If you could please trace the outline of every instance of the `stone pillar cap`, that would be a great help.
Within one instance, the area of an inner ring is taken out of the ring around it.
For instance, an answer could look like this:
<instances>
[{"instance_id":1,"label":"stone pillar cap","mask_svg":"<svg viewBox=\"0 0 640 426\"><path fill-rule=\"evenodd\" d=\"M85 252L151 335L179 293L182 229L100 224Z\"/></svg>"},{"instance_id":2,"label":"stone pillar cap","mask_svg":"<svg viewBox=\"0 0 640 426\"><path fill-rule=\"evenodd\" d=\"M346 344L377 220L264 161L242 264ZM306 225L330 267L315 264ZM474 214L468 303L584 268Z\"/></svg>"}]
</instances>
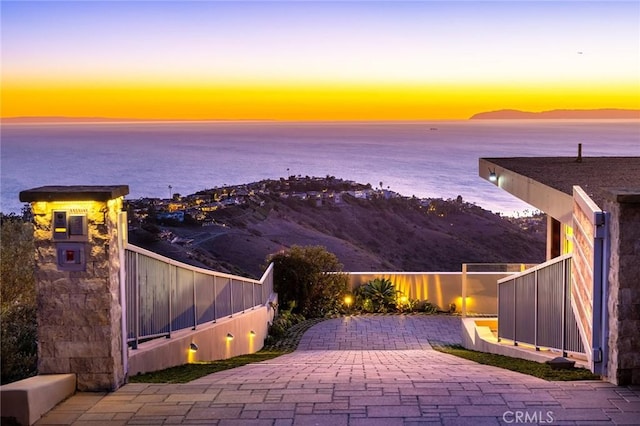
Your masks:
<instances>
[{"instance_id":1,"label":"stone pillar cap","mask_svg":"<svg viewBox=\"0 0 640 426\"><path fill-rule=\"evenodd\" d=\"M640 203L640 187L627 188L623 187L615 188L610 188L605 188L607 193L609 200L621 203Z\"/></svg>"},{"instance_id":2,"label":"stone pillar cap","mask_svg":"<svg viewBox=\"0 0 640 426\"><path fill-rule=\"evenodd\" d=\"M75 185L71 186L44 186L19 192L19 198L21 202L58 201L105 201L127 195L129 191L128 185L92 186Z\"/></svg>"}]
</instances>

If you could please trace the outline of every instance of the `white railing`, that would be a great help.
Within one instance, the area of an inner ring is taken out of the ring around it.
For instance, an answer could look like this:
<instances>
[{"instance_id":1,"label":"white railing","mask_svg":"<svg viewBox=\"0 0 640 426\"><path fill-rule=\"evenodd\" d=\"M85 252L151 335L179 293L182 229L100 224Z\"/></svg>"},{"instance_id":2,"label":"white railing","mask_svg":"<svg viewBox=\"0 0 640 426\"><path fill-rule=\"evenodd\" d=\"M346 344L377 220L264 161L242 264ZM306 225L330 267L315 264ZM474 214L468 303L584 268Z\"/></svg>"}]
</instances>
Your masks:
<instances>
[{"instance_id":1,"label":"white railing","mask_svg":"<svg viewBox=\"0 0 640 426\"><path fill-rule=\"evenodd\" d=\"M559 350L566 356L568 352L585 353L578 327L571 305L571 254L556 258L523 272L498 281L498 340L506 339L513 341L514 345L521 343L532 345L537 349L542 347Z\"/></svg>"},{"instance_id":2,"label":"white railing","mask_svg":"<svg viewBox=\"0 0 640 426\"><path fill-rule=\"evenodd\" d=\"M170 337L173 331L190 328L196 329L199 325L214 322L221 318L228 317L265 304L273 292L273 263L268 267L260 280L256 280L217 272L185 264L129 244L126 249L125 256L126 305L127 319L127 341L134 350L141 341L159 337Z\"/></svg>"}]
</instances>

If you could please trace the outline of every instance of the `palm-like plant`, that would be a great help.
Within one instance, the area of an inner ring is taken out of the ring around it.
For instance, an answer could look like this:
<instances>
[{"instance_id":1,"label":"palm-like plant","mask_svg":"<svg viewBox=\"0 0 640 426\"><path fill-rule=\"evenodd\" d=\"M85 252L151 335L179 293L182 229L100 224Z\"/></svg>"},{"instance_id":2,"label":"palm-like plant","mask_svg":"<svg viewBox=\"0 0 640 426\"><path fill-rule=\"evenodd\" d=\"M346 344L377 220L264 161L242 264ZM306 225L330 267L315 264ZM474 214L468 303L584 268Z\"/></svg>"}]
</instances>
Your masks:
<instances>
[{"instance_id":1,"label":"palm-like plant","mask_svg":"<svg viewBox=\"0 0 640 426\"><path fill-rule=\"evenodd\" d=\"M395 309L397 292L393 283L389 279L383 278L375 278L359 288L359 292L361 297L366 300L370 300L372 307L375 312L386 312Z\"/></svg>"}]
</instances>

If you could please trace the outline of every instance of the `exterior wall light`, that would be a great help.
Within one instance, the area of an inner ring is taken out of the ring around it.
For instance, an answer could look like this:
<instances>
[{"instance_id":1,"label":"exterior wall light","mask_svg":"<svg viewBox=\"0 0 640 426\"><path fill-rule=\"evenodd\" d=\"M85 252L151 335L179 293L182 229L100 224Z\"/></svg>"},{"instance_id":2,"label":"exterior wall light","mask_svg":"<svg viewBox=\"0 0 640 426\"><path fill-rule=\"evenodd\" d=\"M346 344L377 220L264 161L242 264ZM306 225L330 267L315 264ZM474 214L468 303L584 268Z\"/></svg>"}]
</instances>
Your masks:
<instances>
[{"instance_id":1,"label":"exterior wall light","mask_svg":"<svg viewBox=\"0 0 640 426\"><path fill-rule=\"evenodd\" d=\"M255 337L256 333L254 330L251 330L249 334L250 334L251 337Z\"/></svg>"},{"instance_id":2,"label":"exterior wall light","mask_svg":"<svg viewBox=\"0 0 640 426\"><path fill-rule=\"evenodd\" d=\"M230 341L234 339L234 335L231 333L227 333L226 337L227 341Z\"/></svg>"},{"instance_id":3,"label":"exterior wall light","mask_svg":"<svg viewBox=\"0 0 640 426\"><path fill-rule=\"evenodd\" d=\"M497 175L494 168L494 170L489 169L489 181L492 182L496 182L497 180Z\"/></svg>"},{"instance_id":4,"label":"exterior wall light","mask_svg":"<svg viewBox=\"0 0 640 426\"><path fill-rule=\"evenodd\" d=\"M196 352L198 349L198 347L196 343L192 342L191 341L189 348L190 352Z\"/></svg>"}]
</instances>

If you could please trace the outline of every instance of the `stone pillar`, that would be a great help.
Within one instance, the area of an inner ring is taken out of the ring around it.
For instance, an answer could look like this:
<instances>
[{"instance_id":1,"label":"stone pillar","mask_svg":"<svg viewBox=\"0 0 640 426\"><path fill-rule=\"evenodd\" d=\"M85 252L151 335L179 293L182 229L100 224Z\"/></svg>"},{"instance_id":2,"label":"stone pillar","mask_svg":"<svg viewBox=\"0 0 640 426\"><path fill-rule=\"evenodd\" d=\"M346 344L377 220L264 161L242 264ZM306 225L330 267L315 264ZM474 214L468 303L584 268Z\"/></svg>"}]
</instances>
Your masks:
<instances>
[{"instance_id":1,"label":"stone pillar","mask_svg":"<svg viewBox=\"0 0 640 426\"><path fill-rule=\"evenodd\" d=\"M129 191L127 186L46 186L20 192L20 201L31 203L34 220L34 234L36 265L35 278L36 284L38 335L38 374L73 373L77 374L77 388L81 391L115 390L124 383L126 365L123 337L120 279L120 252L126 229L120 231L118 225L124 197Z\"/></svg>"},{"instance_id":2,"label":"stone pillar","mask_svg":"<svg viewBox=\"0 0 640 426\"><path fill-rule=\"evenodd\" d=\"M604 207L610 214L609 232L610 236L610 254L608 278L608 308L609 318L608 361L607 370L608 380L619 385L640 385L640 189L630 190L611 190Z\"/></svg>"}]
</instances>

